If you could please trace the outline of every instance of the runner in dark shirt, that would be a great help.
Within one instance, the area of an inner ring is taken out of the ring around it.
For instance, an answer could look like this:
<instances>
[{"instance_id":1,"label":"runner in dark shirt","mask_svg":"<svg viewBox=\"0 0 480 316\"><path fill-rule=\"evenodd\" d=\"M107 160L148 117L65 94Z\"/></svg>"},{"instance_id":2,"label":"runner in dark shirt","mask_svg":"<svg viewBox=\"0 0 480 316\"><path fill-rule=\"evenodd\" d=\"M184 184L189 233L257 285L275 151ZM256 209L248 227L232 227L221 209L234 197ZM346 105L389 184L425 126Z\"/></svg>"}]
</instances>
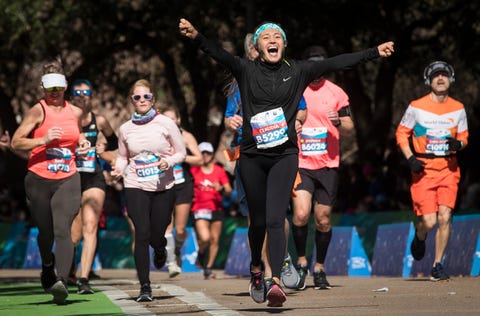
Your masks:
<instances>
[{"instance_id":1,"label":"runner in dark shirt","mask_svg":"<svg viewBox=\"0 0 480 316\"><path fill-rule=\"evenodd\" d=\"M258 304L268 300L270 306L282 306L287 297L280 286L280 276L286 242L283 227L298 166L298 156L297 137L295 127L297 106L305 89L310 82L327 72L348 67L380 57L389 57L393 52L393 42L386 42L377 47L354 53L340 55L320 61L296 61L283 58L287 39L285 33L279 25L272 23L265 23L258 27L254 34L254 44L261 55L253 62L238 56L234 56L201 35L188 20L181 18L179 24L179 30L182 35L194 40L206 54L225 66L231 71L238 83L241 94L243 117L243 132L240 147L240 173L245 189L251 221L248 234L251 251L251 272L250 295ZM269 240L276 241L268 243L268 252L272 270L272 282L266 287L263 277L261 254L266 229Z\"/></svg>"}]
</instances>

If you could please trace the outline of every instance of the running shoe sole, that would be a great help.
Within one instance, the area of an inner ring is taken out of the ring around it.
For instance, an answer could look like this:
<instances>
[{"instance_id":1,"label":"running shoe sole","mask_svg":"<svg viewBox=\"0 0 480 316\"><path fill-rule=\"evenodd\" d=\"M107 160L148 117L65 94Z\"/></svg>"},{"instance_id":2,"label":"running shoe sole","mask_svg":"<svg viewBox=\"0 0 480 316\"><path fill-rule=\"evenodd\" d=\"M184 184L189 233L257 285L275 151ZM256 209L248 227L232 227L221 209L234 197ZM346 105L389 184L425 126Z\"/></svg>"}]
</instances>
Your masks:
<instances>
[{"instance_id":1,"label":"running shoe sole","mask_svg":"<svg viewBox=\"0 0 480 316\"><path fill-rule=\"evenodd\" d=\"M66 304L66 299L68 296L68 291L64 284L61 280L59 280L51 287L50 292L53 297L53 301L58 305L62 305Z\"/></svg>"},{"instance_id":2,"label":"running shoe sole","mask_svg":"<svg viewBox=\"0 0 480 316\"><path fill-rule=\"evenodd\" d=\"M79 294L85 295L89 294L93 294L95 293L93 289L89 286L88 285L86 286L79 287L79 290L76 292Z\"/></svg>"},{"instance_id":3,"label":"running shoe sole","mask_svg":"<svg viewBox=\"0 0 480 316\"><path fill-rule=\"evenodd\" d=\"M302 291L306 289L306 278L308 275L308 268L300 266L299 265L296 269L299 275L299 277L300 279L296 289Z\"/></svg>"},{"instance_id":4,"label":"running shoe sole","mask_svg":"<svg viewBox=\"0 0 480 316\"><path fill-rule=\"evenodd\" d=\"M153 301L153 298L151 294L142 294L135 300L138 302L149 302Z\"/></svg>"},{"instance_id":5,"label":"running shoe sole","mask_svg":"<svg viewBox=\"0 0 480 316\"><path fill-rule=\"evenodd\" d=\"M318 290L322 290L331 289L331 286L327 280L325 272L322 270L319 272L314 272L314 289Z\"/></svg>"},{"instance_id":6,"label":"running shoe sole","mask_svg":"<svg viewBox=\"0 0 480 316\"><path fill-rule=\"evenodd\" d=\"M286 301L286 295L282 289L276 284L274 284L267 293L266 298L268 302L267 306L270 307L282 307L284 302Z\"/></svg>"},{"instance_id":7,"label":"running shoe sole","mask_svg":"<svg viewBox=\"0 0 480 316\"><path fill-rule=\"evenodd\" d=\"M432 276L430 277L430 281L437 282L448 282L450 279L449 278L447 279L436 278Z\"/></svg>"}]
</instances>

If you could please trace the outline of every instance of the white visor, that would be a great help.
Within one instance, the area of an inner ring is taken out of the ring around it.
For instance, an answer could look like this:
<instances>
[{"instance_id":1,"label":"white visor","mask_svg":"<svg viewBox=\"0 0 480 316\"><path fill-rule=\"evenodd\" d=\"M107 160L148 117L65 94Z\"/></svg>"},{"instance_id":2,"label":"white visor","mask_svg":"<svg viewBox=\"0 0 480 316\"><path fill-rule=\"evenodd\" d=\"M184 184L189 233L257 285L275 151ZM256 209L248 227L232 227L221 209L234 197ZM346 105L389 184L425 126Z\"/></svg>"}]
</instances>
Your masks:
<instances>
[{"instance_id":1,"label":"white visor","mask_svg":"<svg viewBox=\"0 0 480 316\"><path fill-rule=\"evenodd\" d=\"M52 74L47 74L42 76L42 83L44 88L61 87L66 87L67 85L66 79L64 75L62 74L54 73L50 73Z\"/></svg>"}]
</instances>

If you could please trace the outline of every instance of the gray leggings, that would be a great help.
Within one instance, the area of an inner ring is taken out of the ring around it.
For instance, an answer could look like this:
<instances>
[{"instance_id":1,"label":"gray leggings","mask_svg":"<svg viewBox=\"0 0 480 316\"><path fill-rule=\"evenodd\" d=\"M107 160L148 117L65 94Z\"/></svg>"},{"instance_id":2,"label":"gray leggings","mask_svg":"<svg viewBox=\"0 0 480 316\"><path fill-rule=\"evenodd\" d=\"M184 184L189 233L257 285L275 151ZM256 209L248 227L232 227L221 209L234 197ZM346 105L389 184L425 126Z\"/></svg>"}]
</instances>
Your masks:
<instances>
[{"instance_id":1,"label":"gray leggings","mask_svg":"<svg viewBox=\"0 0 480 316\"><path fill-rule=\"evenodd\" d=\"M52 262L52 249L54 241L56 245L56 264L58 276L62 277L66 280L68 276L73 257L73 252L74 246L71 237L71 226L74 218L79 211L81 200L80 177L78 173L76 173L70 177L60 180L52 180L41 177L29 171L25 178L25 188L27 196L30 202L30 211L33 220L39 231L37 240L43 265L48 264Z\"/></svg>"}]
</instances>

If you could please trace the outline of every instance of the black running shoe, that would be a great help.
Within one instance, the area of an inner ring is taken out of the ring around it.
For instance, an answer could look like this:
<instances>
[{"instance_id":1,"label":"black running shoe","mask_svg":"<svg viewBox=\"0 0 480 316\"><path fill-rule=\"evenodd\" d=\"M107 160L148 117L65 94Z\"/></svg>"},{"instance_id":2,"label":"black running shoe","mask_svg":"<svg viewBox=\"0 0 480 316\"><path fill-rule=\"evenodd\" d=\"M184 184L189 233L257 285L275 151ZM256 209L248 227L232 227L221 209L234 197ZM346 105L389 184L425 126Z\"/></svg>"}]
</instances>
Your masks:
<instances>
[{"instance_id":1,"label":"black running shoe","mask_svg":"<svg viewBox=\"0 0 480 316\"><path fill-rule=\"evenodd\" d=\"M197 255L196 263L195 263L198 268L203 269L204 269L206 265L205 264L205 252L203 253L198 252Z\"/></svg>"},{"instance_id":2,"label":"black running shoe","mask_svg":"<svg viewBox=\"0 0 480 316\"><path fill-rule=\"evenodd\" d=\"M66 281L62 278L58 277L56 282L55 283L51 288L50 292L53 297L53 301L58 305L62 305L66 304L66 299L68 296L68 292L67 285Z\"/></svg>"},{"instance_id":3,"label":"black running shoe","mask_svg":"<svg viewBox=\"0 0 480 316\"><path fill-rule=\"evenodd\" d=\"M416 230L415 233L415 234L410 247L411 253L414 259L418 261L419 260L423 259L423 258L425 254L425 248L426 250L425 241L426 239L422 241L418 239Z\"/></svg>"},{"instance_id":4,"label":"black running shoe","mask_svg":"<svg viewBox=\"0 0 480 316\"><path fill-rule=\"evenodd\" d=\"M96 280L101 279L101 276L100 276L93 271L90 271L88 277L89 280Z\"/></svg>"},{"instance_id":5,"label":"black running shoe","mask_svg":"<svg viewBox=\"0 0 480 316\"><path fill-rule=\"evenodd\" d=\"M251 278L249 286L249 292L251 297L254 301L258 303L262 303L265 302L266 298L266 290L263 271L259 271L261 272L250 272L251 274Z\"/></svg>"},{"instance_id":6,"label":"black running shoe","mask_svg":"<svg viewBox=\"0 0 480 316\"><path fill-rule=\"evenodd\" d=\"M435 264L431 271L431 278L429 278L433 281L444 281L449 280L449 276L444 272L443 265L440 263L435 263Z\"/></svg>"},{"instance_id":7,"label":"black running shoe","mask_svg":"<svg viewBox=\"0 0 480 316\"><path fill-rule=\"evenodd\" d=\"M167 256L167 252L165 248L162 249L153 251L155 252L154 253L153 263L156 269L160 270L165 264L166 262Z\"/></svg>"},{"instance_id":8,"label":"black running shoe","mask_svg":"<svg viewBox=\"0 0 480 316\"><path fill-rule=\"evenodd\" d=\"M314 281L314 285L315 289L330 289L331 287L328 281L327 282L326 273L322 270L318 271L315 271L313 277Z\"/></svg>"},{"instance_id":9,"label":"black running shoe","mask_svg":"<svg viewBox=\"0 0 480 316\"><path fill-rule=\"evenodd\" d=\"M304 290L306 287L306 282L305 284L306 277L308 274L308 268L309 267L298 264L296 267L296 269L299 275L300 280L299 281L296 289L299 290Z\"/></svg>"},{"instance_id":10,"label":"black running shoe","mask_svg":"<svg viewBox=\"0 0 480 316\"><path fill-rule=\"evenodd\" d=\"M57 277L55 271L55 261L54 259L52 265L47 267L42 264L41 281L42 286L44 290L46 293L50 293L51 288L57 281Z\"/></svg>"},{"instance_id":11,"label":"black running shoe","mask_svg":"<svg viewBox=\"0 0 480 316\"><path fill-rule=\"evenodd\" d=\"M79 278L77 282L78 289L77 293L80 294L94 294L94 290L91 288L89 284L89 280L86 278Z\"/></svg>"},{"instance_id":12,"label":"black running shoe","mask_svg":"<svg viewBox=\"0 0 480 316\"><path fill-rule=\"evenodd\" d=\"M286 294L283 290L281 286L275 282L276 281L272 279L266 294L266 300L268 301L267 306L270 307L282 307L284 302L286 301Z\"/></svg>"},{"instance_id":13,"label":"black running shoe","mask_svg":"<svg viewBox=\"0 0 480 316\"><path fill-rule=\"evenodd\" d=\"M146 283L141 286L141 287L139 295L136 300L138 302L151 302L153 299L152 292L151 288L150 283Z\"/></svg>"},{"instance_id":14,"label":"black running shoe","mask_svg":"<svg viewBox=\"0 0 480 316\"><path fill-rule=\"evenodd\" d=\"M211 268L205 268L203 271L204 278L205 280L210 279L214 279L216 278L216 274L213 272Z\"/></svg>"}]
</instances>

